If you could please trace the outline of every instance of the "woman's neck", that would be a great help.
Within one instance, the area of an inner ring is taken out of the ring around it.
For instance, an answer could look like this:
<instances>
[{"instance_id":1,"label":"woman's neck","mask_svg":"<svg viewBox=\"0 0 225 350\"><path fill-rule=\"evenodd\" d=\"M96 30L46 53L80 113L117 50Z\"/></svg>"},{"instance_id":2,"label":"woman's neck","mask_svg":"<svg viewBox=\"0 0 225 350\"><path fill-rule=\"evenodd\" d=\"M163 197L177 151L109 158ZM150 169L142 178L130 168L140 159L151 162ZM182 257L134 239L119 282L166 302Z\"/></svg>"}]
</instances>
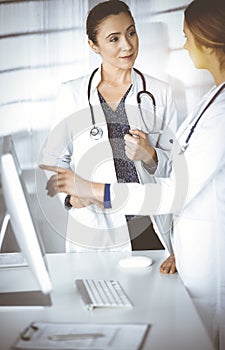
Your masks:
<instances>
[{"instance_id":1,"label":"woman's neck","mask_svg":"<svg viewBox=\"0 0 225 350\"><path fill-rule=\"evenodd\" d=\"M102 65L101 74L101 82L103 82L109 86L107 87L115 87L119 86L130 85L131 83L131 68L126 70L117 68L113 69L107 69L107 67L103 67Z\"/></svg>"},{"instance_id":2,"label":"woman's neck","mask_svg":"<svg viewBox=\"0 0 225 350\"><path fill-rule=\"evenodd\" d=\"M209 70L213 77L216 85L218 86L222 83L225 82L225 69L220 67L222 66L221 65L218 59L217 60L213 60L213 61L210 67L209 66Z\"/></svg>"},{"instance_id":3,"label":"woman's neck","mask_svg":"<svg viewBox=\"0 0 225 350\"><path fill-rule=\"evenodd\" d=\"M217 76L215 77L214 75L215 84L218 86L224 82L225 82L225 72L224 71L222 72Z\"/></svg>"}]
</instances>

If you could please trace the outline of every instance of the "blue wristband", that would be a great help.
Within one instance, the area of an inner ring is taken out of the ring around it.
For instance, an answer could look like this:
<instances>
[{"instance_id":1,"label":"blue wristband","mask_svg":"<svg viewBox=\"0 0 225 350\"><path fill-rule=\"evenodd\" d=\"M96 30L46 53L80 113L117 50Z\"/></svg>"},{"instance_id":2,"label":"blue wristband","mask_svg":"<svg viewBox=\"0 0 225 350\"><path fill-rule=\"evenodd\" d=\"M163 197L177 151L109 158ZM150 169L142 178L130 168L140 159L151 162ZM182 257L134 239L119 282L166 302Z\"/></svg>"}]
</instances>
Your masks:
<instances>
[{"instance_id":1,"label":"blue wristband","mask_svg":"<svg viewBox=\"0 0 225 350\"><path fill-rule=\"evenodd\" d=\"M112 208L110 194L110 184L105 184L104 193L104 206L105 210L107 208Z\"/></svg>"}]
</instances>

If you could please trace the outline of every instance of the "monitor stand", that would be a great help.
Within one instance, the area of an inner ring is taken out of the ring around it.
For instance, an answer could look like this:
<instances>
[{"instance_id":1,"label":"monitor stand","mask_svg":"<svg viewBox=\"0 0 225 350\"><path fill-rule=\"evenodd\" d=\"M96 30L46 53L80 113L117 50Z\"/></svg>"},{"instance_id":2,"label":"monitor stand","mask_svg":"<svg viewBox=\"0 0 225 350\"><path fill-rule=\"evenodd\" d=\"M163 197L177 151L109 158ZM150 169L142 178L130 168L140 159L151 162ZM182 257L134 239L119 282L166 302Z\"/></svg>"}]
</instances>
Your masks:
<instances>
[{"instance_id":1,"label":"monitor stand","mask_svg":"<svg viewBox=\"0 0 225 350\"><path fill-rule=\"evenodd\" d=\"M8 223L10 219L10 215L6 212L3 220L0 232L0 250L1 250L4 238L5 238L7 226L8 226Z\"/></svg>"},{"instance_id":2,"label":"monitor stand","mask_svg":"<svg viewBox=\"0 0 225 350\"><path fill-rule=\"evenodd\" d=\"M52 305L51 298L49 294L43 294L40 290L37 290L33 291L26 291L0 292L0 307L18 307L23 306L28 307L43 306L50 306ZM4 238L6 234L7 225L8 225L10 219L10 215L6 212L6 213L3 220L2 226L0 232L0 252L3 242ZM20 267L16 267L17 269Z\"/></svg>"}]
</instances>

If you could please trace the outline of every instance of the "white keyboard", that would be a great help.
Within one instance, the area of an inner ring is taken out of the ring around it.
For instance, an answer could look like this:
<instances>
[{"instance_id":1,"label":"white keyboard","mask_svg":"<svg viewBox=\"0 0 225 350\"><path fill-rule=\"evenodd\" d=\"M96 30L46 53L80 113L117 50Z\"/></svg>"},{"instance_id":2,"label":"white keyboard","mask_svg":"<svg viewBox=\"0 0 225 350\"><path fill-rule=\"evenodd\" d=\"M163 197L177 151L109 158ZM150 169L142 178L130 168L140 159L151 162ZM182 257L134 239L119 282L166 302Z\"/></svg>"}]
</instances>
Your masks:
<instances>
[{"instance_id":1,"label":"white keyboard","mask_svg":"<svg viewBox=\"0 0 225 350\"><path fill-rule=\"evenodd\" d=\"M93 308L106 307L132 307L132 304L119 282L114 280L103 280L81 279L76 279L75 283L80 294L88 310L92 310Z\"/></svg>"},{"instance_id":2,"label":"white keyboard","mask_svg":"<svg viewBox=\"0 0 225 350\"><path fill-rule=\"evenodd\" d=\"M21 252L12 252L8 253L0 253L0 268L7 268L12 267L12 268L16 267L27 266L27 263Z\"/></svg>"}]
</instances>

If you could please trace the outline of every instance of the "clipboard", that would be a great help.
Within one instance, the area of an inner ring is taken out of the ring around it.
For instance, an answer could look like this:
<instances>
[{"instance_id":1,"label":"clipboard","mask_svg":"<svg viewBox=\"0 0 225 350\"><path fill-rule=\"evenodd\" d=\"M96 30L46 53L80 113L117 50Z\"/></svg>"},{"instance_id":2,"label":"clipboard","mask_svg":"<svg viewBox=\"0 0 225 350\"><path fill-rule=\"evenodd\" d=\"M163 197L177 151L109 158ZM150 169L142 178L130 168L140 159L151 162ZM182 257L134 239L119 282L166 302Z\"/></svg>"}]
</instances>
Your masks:
<instances>
[{"instance_id":1,"label":"clipboard","mask_svg":"<svg viewBox=\"0 0 225 350\"><path fill-rule=\"evenodd\" d=\"M68 350L85 350L117 350L122 349L137 350L141 350L151 325L145 324L93 324L71 323L59 323L37 322L33 322L22 332L16 342L12 347L12 349L29 350L55 350L59 349Z\"/></svg>"}]
</instances>

